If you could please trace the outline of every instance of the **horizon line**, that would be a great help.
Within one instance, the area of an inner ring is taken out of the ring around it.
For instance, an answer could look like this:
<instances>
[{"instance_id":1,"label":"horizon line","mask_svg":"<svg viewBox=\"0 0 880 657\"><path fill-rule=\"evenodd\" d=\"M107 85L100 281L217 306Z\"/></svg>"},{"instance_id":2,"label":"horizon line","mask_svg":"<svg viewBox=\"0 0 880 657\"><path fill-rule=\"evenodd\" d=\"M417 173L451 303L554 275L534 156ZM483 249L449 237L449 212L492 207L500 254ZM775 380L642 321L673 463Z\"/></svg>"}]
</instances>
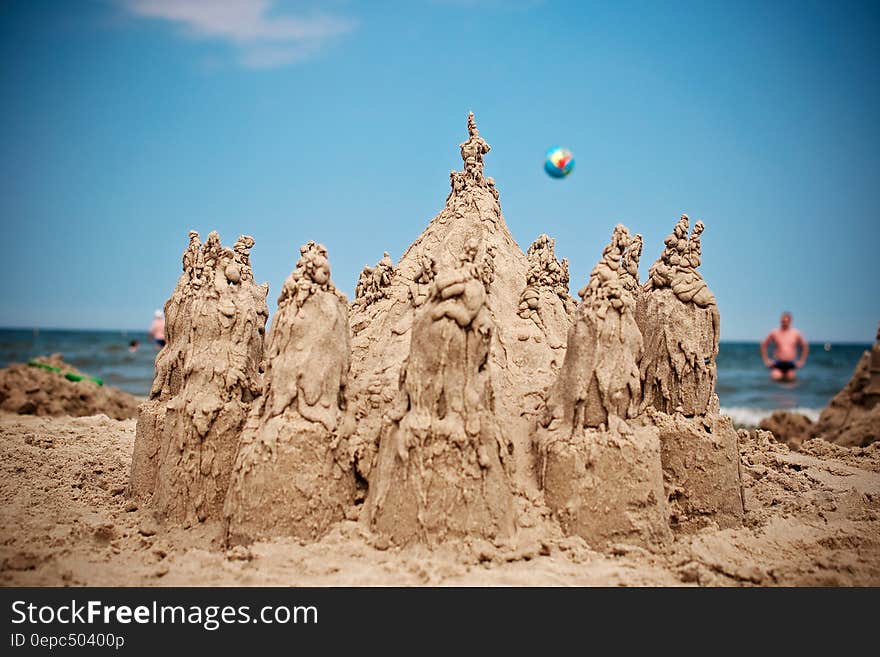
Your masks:
<instances>
[{"instance_id":1,"label":"horizon line","mask_svg":"<svg viewBox=\"0 0 880 657\"><path fill-rule=\"evenodd\" d=\"M46 326L30 326L0 326L0 331L54 331L58 332L63 331L122 333L135 332L148 334L148 328L93 328ZM814 339L807 341L809 345L817 345L822 346L826 344L844 346L859 346L872 345L874 341L846 340L832 340ZM764 338L727 338L719 340L719 343L752 343L759 344ZM271 325L271 321L266 324Z\"/></svg>"}]
</instances>

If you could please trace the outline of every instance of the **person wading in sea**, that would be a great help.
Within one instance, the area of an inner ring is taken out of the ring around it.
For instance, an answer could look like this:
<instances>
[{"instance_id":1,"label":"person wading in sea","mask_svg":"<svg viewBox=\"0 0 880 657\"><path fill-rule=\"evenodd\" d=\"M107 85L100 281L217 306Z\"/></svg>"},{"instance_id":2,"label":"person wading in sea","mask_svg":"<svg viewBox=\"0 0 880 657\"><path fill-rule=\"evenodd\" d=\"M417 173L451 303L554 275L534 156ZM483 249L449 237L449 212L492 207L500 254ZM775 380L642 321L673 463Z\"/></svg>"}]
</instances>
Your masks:
<instances>
[{"instance_id":1,"label":"person wading in sea","mask_svg":"<svg viewBox=\"0 0 880 657\"><path fill-rule=\"evenodd\" d=\"M796 370L802 368L806 361L809 350L809 346L800 331L791 326L792 317L790 312L785 312L781 315L779 328L774 329L763 341L760 346L763 362L770 370L770 378L776 381L793 381L796 377ZM774 347L773 360L768 355L768 348L772 343ZM798 349L800 349L800 357L798 357Z\"/></svg>"},{"instance_id":2,"label":"person wading in sea","mask_svg":"<svg viewBox=\"0 0 880 657\"><path fill-rule=\"evenodd\" d=\"M149 329L149 333L159 349L165 345L165 320L162 311L156 310L154 313L154 318Z\"/></svg>"}]
</instances>

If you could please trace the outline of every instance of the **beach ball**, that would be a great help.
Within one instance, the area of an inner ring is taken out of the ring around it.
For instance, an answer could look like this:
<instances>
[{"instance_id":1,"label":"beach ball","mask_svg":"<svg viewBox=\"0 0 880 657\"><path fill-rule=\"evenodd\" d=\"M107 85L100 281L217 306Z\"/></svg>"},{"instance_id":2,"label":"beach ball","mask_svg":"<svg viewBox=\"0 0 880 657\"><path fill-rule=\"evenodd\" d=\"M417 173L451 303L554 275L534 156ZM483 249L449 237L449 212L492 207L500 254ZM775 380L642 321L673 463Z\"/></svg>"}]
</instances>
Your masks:
<instances>
[{"instance_id":1,"label":"beach ball","mask_svg":"<svg viewBox=\"0 0 880 657\"><path fill-rule=\"evenodd\" d=\"M547 174L554 178L564 178L570 174L574 166L574 159L573 155L569 150L559 147L553 147L548 150L545 157L544 168Z\"/></svg>"}]
</instances>

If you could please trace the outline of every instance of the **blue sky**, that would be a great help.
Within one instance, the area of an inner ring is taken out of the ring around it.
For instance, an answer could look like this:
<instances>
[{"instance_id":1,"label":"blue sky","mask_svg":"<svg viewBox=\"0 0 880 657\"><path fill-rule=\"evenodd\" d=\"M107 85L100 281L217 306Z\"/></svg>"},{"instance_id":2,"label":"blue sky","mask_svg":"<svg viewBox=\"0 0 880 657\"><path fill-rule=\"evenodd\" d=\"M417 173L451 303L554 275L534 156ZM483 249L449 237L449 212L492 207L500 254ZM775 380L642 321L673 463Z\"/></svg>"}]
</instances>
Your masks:
<instances>
[{"instance_id":1,"label":"blue sky","mask_svg":"<svg viewBox=\"0 0 880 657\"><path fill-rule=\"evenodd\" d=\"M705 220L703 274L720 302L723 340L761 338L787 308L810 340L872 341L880 314L880 263L880 11L876 5L838 2L509 2L495 1L323 2L118 0L59 2L0 2L0 210L7 275L0 296L0 327L143 328L174 288L188 229L219 230L225 244L248 232L258 241L251 254L257 279L269 282L271 306L304 241L313 238L328 245L336 284L351 295L359 270L388 250L396 260L444 204L450 169L459 167L467 111L472 109L491 148L485 171L497 181L506 222L523 249L542 231L556 238L558 255L570 258L573 290L582 286L617 221L644 235L643 277L680 213ZM544 151L556 143L574 150L578 164L569 179L552 181L541 169Z\"/></svg>"}]
</instances>

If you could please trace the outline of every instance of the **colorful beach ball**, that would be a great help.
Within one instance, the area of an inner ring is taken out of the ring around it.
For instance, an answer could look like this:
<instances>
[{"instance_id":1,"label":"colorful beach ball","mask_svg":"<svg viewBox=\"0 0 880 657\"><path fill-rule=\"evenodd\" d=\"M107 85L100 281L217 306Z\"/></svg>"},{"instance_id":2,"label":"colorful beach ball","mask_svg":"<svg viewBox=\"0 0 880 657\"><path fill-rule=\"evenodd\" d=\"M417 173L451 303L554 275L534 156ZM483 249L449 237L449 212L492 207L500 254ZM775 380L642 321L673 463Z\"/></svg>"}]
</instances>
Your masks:
<instances>
[{"instance_id":1,"label":"colorful beach ball","mask_svg":"<svg viewBox=\"0 0 880 657\"><path fill-rule=\"evenodd\" d=\"M553 147L547 151L545 159L544 167L547 174L554 178L563 178L569 175L574 167L574 156L569 150L559 147Z\"/></svg>"}]
</instances>

